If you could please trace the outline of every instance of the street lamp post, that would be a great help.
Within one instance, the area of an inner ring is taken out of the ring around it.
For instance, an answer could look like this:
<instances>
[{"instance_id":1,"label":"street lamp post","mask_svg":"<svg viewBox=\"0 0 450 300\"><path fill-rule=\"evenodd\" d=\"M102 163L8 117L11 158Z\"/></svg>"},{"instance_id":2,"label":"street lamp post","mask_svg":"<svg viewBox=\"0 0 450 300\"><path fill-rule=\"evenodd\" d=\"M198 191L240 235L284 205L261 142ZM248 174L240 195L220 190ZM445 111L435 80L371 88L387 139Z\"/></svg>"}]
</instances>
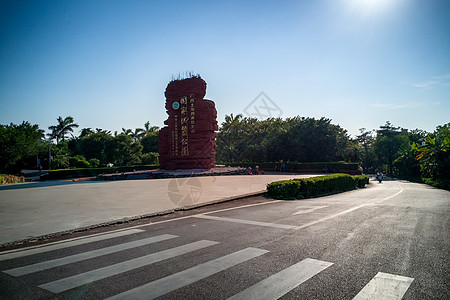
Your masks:
<instances>
[{"instance_id":1,"label":"street lamp post","mask_svg":"<svg viewBox=\"0 0 450 300\"><path fill-rule=\"evenodd\" d=\"M49 139L49 172L51 169L51 157L52 159L51 154L51 139Z\"/></svg>"}]
</instances>

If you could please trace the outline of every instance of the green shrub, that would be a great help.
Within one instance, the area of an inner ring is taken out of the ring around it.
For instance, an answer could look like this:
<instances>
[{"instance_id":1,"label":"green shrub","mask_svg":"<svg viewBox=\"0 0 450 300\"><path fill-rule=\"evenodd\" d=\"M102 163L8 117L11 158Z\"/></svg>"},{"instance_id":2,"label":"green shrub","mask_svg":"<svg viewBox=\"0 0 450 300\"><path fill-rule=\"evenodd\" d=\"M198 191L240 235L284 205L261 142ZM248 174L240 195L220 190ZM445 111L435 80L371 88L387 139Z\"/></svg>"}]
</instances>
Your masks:
<instances>
[{"instance_id":1,"label":"green shrub","mask_svg":"<svg viewBox=\"0 0 450 300\"><path fill-rule=\"evenodd\" d=\"M422 180L425 184L438 188L448 190L450 190L450 180L448 179L441 179L435 180L431 178L422 178Z\"/></svg>"},{"instance_id":2,"label":"green shrub","mask_svg":"<svg viewBox=\"0 0 450 300\"><path fill-rule=\"evenodd\" d=\"M364 188L366 184L369 184L369 177L364 175L355 175L353 176L352 176L356 182L358 188Z\"/></svg>"},{"instance_id":3,"label":"green shrub","mask_svg":"<svg viewBox=\"0 0 450 300\"><path fill-rule=\"evenodd\" d=\"M143 164L150 165L159 163L158 162L158 153L152 152L148 152L150 153L146 153L142 154L141 159Z\"/></svg>"},{"instance_id":4,"label":"green shrub","mask_svg":"<svg viewBox=\"0 0 450 300\"><path fill-rule=\"evenodd\" d=\"M56 154L52 161L51 165L53 169L64 169L69 167L70 165L70 163L68 155L64 154L58 154L57 156Z\"/></svg>"},{"instance_id":5,"label":"green shrub","mask_svg":"<svg viewBox=\"0 0 450 300\"><path fill-rule=\"evenodd\" d=\"M91 158L93 159L89 159L88 162L90 166L90 167L95 168L99 167L100 163L100 160L96 158Z\"/></svg>"},{"instance_id":6,"label":"green shrub","mask_svg":"<svg viewBox=\"0 0 450 300\"><path fill-rule=\"evenodd\" d=\"M355 189L359 186L361 188L370 181L367 176L359 175L353 176L346 174L333 174L329 175L307 178L278 181L270 183L267 186L268 195L273 198L280 199L286 199L290 200L295 199L301 199L315 197L347 191Z\"/></svg>"},{"instance_id":7,"label":"green shrub","mask_svg":"<svg viewBox=\"0 0 450 300\"><path fill-rule=\"evenodd\" d=\"M18 176L12 175L0 174L0 184L8 184L17 183L21 183L25 182L25 180L24 176Z\"/></svg>"},{"instance_id":8,"label":"green shrub","mask_svg":"<svg viewBox=\"0 0 450 300\"><path fill-rule=\"evenodd\" d=\"M89 168L90 166L89 162L85 160L84 156L78 155L77 156L69 158L70 166L76 168Z\"/></svg>"}]
</instances>

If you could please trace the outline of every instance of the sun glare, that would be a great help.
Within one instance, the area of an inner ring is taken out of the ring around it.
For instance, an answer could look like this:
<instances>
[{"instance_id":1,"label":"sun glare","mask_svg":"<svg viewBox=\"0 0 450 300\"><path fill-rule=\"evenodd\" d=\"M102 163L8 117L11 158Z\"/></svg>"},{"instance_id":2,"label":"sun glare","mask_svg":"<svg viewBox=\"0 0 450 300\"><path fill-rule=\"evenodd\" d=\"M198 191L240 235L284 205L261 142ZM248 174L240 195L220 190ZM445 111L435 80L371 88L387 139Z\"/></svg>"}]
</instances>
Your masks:
<instances>
[{"instance_id":1,"label":"sun glare","mask_svg":"<svg viewBox=\"0 0 450 300\"><path fill-rule=\"evenodd\" d=\"M394 4L400 0L348 0L350 8L355 11L361 15L367 16L370 15L374 15L382 13L386 11Z\"/></svg>"}]
</instances>

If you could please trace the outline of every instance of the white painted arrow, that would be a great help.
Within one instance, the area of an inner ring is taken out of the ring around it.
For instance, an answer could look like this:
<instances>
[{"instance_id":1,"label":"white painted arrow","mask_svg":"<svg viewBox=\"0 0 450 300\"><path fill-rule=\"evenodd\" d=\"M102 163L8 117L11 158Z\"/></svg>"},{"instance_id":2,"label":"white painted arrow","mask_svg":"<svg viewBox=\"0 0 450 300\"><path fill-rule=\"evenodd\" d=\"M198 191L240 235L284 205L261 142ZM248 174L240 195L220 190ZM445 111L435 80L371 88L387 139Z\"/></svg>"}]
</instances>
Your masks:
<instances>
[{"instance_id":1,"label":"white painted arrow","mask_svg":"<svg viewBox=\"0 0 450 300\"><path fill-rule=\"evenodd\" d=\"M293 214L294 215L302 214L311 212L319 209L329 207L327 206L300 206L296 208L298 209L302 208L302 209L298 211ZM305 208L310 208L308 209L304 210Z\"/></svg>"}]
</instances>

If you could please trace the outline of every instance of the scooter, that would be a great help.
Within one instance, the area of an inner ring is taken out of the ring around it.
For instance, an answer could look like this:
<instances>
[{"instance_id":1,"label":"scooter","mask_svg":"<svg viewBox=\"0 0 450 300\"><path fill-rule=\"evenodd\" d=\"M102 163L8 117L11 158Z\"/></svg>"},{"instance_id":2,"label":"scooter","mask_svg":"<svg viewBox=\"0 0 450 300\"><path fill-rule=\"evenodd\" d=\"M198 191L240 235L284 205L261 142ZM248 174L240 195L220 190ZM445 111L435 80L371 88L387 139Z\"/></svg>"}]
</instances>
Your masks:
<instances>
[{"instance_id":1,"label":"scooter","mask_svg":"<svg viewBox=\"0 0 450 300\"><path fill-rule=\"evenodd\" d=\"M379 182L380 184L382 181L383 177L381 173L377 174L377 179Z\"/></svg>"}]
</instances>

